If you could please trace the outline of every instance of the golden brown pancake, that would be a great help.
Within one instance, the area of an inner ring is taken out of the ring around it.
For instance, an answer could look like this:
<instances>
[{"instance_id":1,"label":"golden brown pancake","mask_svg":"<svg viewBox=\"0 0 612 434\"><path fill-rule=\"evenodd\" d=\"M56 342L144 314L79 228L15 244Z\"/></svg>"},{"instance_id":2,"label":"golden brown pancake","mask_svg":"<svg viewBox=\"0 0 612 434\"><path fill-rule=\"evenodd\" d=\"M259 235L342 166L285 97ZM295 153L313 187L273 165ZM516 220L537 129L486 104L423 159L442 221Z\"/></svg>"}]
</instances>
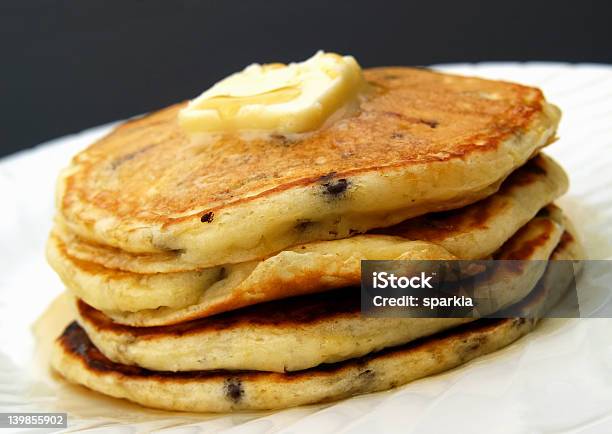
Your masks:
<instances>
[{"instance_id":1,"label":"golden brown pancake","mask_svg":"<svg viewBox=\"0 0 612 434\"><path fill-rule=\"evenodd\" d=\"M278 409L341 399L360 394L384 390L451 369L475 358L507 346L533 329L536 321L516 318L492 320L483 319L459 328L360 358L288 373L253 371L195 371L179 372L157 371L111 362L93 345L82 328L75 321L66 329L53 348L52 362L55 369L67 379L109 396L124 398L148 407L179 411L210 412L227 412L241 410L257 410Z\"/></svg>"},{"instance_id":2,"label":"golden brown pancake","mask_svg":"<svg viewBox=\"0 0 612 434\"><path fill-rule=\"evenodd\" d=\"M176 117L182 103L124 124L76 156L60 180L58 191L58 219L79 237L132 252L171 254L199 268L259 259L296 244L347 237L377 227L386 227L427 212L455 209L492 194L504 178L554 138L560 111L546 102L540 90L516 84L443 74L424 70L397 67L366 70L364 76L374 90L362 103L356 115L337 121L327 128L296 138L272 135L267 139L243 140L240 136L228 134L213 142L195 143L177 125Z\"/></svg>"},{"instance_id":3,"label":"golden brown pancake","mask_svg":"<svg viewBox=\"0 0 612 434\"><path fill-rule=\"evenodd\" d=\"M277 373L250 371L226 371L220 370L179 372L157 371L110 362L91 342L82 328L74 321L55 342L52 358L53 367L69 380L114 397L123 398L151 407L173 410L211 412L276 409L340 399L354 395L389 389L429 375L433 375L458 366L480 356L493 352L510 344L532 330L536 326L537 319L512 318L508 319L483 319L396 347L390 348L358 358L330 364L325 364L305 370L286 373ZM567 274L546 273L533 293L518 308L529 312L537 311L546 298L551 288L566 288L569 282ZM553 259L578 259L572 256L580 249L573 248L577 240L566 236L553 255Z\"/></svg>"}]
</instances>

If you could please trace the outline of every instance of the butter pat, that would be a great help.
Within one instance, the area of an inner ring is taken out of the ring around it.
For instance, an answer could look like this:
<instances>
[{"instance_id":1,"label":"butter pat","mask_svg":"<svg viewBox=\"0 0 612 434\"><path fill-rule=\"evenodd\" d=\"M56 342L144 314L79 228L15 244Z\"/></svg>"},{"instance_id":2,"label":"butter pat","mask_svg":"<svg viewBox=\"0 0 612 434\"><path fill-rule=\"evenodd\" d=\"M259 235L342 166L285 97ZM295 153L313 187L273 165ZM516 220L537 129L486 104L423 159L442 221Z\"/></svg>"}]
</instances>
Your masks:
<instances>
[{"instance_id":1,"label":"butter pat","mask_svg":"<svg viewBox=\"0 0 612 434\"><path fill-rule=\"evenodd\" d=\"M274 133L300 133L314 130L322 126L326 119L338 110L356 99L364 84L361 68L353 57L319 51L312 57L301 63L279 64L253 64L219 82L196 98L188 103L187 107L181 110L178 117L179 123L187 133L259 131Z\"/></svg>"}]
</instances>

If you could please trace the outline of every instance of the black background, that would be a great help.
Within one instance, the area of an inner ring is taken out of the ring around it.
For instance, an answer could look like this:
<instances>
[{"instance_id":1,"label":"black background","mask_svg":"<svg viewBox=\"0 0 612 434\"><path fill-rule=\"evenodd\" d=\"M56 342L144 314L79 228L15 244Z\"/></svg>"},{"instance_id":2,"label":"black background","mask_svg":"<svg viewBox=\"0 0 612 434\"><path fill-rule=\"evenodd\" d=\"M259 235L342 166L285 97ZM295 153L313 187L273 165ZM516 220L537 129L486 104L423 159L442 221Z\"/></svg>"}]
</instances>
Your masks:
<instances>
[{"instance_id":1,"label":"black background","mask_svg":"<svg viewBox=\"0 0 612 434\"><path fill-rule=\"evenodd\" d=\"M0 131L0 156L48 139L164 106L196 95L224 76L256 61L261 62L303 60L319 49L354 55L363 66L386 65L424 65L433 63L496 60L541 60L612 63L612 9L608 2L515 0L497 1L357 1L283 0L262 1L110 1L94 0L54 1L0 0L0 53L0 87L2 98L2 127Z\"/></svg>"}]
</instances>

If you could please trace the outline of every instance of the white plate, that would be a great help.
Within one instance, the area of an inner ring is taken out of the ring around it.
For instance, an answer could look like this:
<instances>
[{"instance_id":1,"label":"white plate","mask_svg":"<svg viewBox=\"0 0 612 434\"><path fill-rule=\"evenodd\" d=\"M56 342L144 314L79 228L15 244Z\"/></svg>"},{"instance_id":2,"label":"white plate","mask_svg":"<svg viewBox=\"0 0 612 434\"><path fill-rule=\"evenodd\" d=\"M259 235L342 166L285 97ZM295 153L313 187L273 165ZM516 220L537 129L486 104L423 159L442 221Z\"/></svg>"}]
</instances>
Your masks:
<instances>
[{"instance_id":1,"label":"white plate","mask_svg":"<svg viewBox=\"0 0 612 434\"><path fill-rule=\"evenodd\" d=\"M0 274L0 411L50 411L69 410L70 430L84 429L141 432L173 430L184 432L299 432L313 433L392 431L427 433L461 432L480 433L500 432L508 433L561 432L601 433L612 432L612 320L547 320L534 332L508 348L441 375L424 379L391 391L357 397L333 404L292 409L274 413L201 416L145 410L34 375L28 368L34 349L30 326L53 298L63 290L61 283L45 262L43 252L53 213L53 191L57 174L74 153L108 131L109 125L53 141L0 161L0 191L2 195L2 210L0 214L1 267ZM612 258L612 67L600 65L574 65L553 63L442 65L445 71L516 81L541 87L549 100L560 106L564 114L559 134L561 139L547 150L567 169L571 178L571 190L562 202L580 229L591 258Z\"/></svg>"}]
</instances>

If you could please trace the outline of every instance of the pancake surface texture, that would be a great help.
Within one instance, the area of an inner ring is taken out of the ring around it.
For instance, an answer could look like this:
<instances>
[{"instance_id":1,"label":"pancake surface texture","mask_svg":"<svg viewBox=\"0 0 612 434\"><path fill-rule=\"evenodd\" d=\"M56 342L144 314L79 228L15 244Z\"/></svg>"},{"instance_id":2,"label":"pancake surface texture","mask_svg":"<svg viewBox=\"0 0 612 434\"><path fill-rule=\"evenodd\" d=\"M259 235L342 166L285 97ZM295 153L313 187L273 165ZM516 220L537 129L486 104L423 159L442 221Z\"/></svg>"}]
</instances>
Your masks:
<instances>
[{"instance_id":1,"label":"pancake surface texture","mask_svg":"<svg viewBox=\"0 0 612 434\"><path fill-rule=\"evenodd\" d=\"M71 324L55 343L52 359L53 367L69 380L114 397L125 398L150 407L187 411L222 412L237 410L250 410L275 409L345 398L353 395L389 389L425 376L436 374L455 367L475 358L507 346L533 329L536 319L510 319L488 320L484 319L397 347L391 348L359 358L290 373L278 373L247 371L227 371L159 372L111 362L93 345L82 328L76 323ZM533 305L525 307L534 310L546 297L538 296L537 291L547 292L551 285L566 287L569 282L556 279L546 273L532 296L524 301ZM571 246L576 242L574 237L565 237L552 257L566 259L579 250Z\"/></svg>"},{"instance_id":2,"label":"pancake surface texture","mask_svg":"<svg viewBox=\"0 0 612 434\"><path fill-rule=\"evenodd\" d=\"M213 314L264 301L328 289L360 284L360 261L366 259L479 259L489 256L544 206L554 200L567 189L567 179L562 169L550 158L540 154L509 176L496 194L464 208L448 212L427 214L392 227L342 240L322 241L294 247L263 260L202 270L170 273L137 273L107 268L91 261L98 258L120 259L129 255L58 233L52 233L48 247L49 261L71 291L97 309L109 312L118 322L134 325L162 325Z\"/></svg>"},{"instance_id":3,"label":"pancake surface texture","mask_svg":"<svg viewBox=\"0 0 612 434\"><path fill-rule=\"evenodd\" d=\"M459 208L493 193L504 178L554 138L560 114L537 89L509 83L456 76L409 68L379 68L364 71L372 90L362 102L358 113L319 131L297 137L271 136L264 140L246 140L228 134L204 143L190 140L178 126L176 116L182 103L119 126L115 131L76 156L61 178L58 187L58 220L71 231L85 239L139 253L159 253L176 256L196 269L260 259L295 244L348 237L378 227L387 227L423 213Z\"/></svg>"},{"instance_id":4,"label":"pancake surface texture","mask_svg":"<svg viewBox=\"0 0 612 434\"><path fill-rule=\"evenodd\" d=\"M369 318L361 316L359 288L348 288L339 290L270 302L175 326L138 328L118 325L102 313L88 306L81 301L77 302L78 321L95 345L106 357L118 363L131 364L154 370L175 371L223 369L236 370L240 369L283 372L306 369L324 363L332 363L360 356L388 347L398 345L474 320L470 318ZM496 253L496 257L510 257L530 262L523 267L506 270L502 267L481 283L482 288L475 289L474 297L495 301L496 309L487 310L485 306L479 309L483 316L520 301L531 291L543 274L546 264L542 259L548 259L563 234L562 222L556 212L550 216L534 218Z\"/></svg>"}]
</instances>

